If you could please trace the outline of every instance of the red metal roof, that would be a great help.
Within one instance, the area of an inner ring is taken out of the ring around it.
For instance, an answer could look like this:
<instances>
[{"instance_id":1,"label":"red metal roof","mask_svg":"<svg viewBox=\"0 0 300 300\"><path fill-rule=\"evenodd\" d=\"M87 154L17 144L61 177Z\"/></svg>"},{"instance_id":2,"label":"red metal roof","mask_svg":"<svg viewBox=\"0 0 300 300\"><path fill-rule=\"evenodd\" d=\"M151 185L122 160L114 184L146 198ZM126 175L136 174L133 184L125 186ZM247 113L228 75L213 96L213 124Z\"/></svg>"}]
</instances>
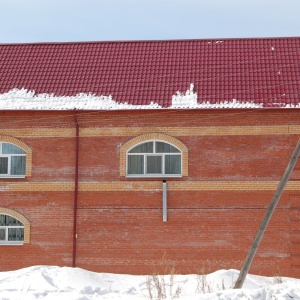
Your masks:
<instances>
[{"instance_id":1,"label":"red metal roof","mask_svg":"<svg viewBox=\"0 0 300 300\"><path fill-rule=\"evenodd\" d=\"M300 100L300 37L290 37L286 38L266 38L183 40L156 41L96 42L62 43L19 44L0 44L0 94L15 88L25 88L40 93L45 93L59 95L75 95L79 93L92 93L98 95L112 95L115 100L132 104L148 104L153 101L165 107L171 106L172 95L179 91L184 92L189 88L190 83L194 83L195 91L198 95L198 103L206 102L215 103L235 100L247 102L262 103L264 107L277 107L281 104L298 104Z\"/></svg>"}]
</instances>

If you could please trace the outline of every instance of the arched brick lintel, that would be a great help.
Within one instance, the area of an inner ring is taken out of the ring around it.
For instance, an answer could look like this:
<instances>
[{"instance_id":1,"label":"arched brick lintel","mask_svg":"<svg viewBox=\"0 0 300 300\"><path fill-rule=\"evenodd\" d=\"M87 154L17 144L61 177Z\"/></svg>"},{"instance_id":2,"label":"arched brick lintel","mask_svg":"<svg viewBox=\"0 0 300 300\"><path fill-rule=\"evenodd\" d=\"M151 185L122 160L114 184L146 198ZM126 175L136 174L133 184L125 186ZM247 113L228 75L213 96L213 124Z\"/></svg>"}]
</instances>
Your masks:
<instances>
[{"instance_id":1,"label":"arched brick lintel","mask_svg":"<svg viewBox=\"0 0 300 300\"><path fill-rule=\"evenodd\" d=\"M161 133L147 133L135 137L124 143L120 149L120 176L126 176L126 154L129 149L135 145L143 142L149 140L158 140L166 142L171 144L181 150L182 154L182 176L188 176L188 149L185 144L182 143L182 142L175 138L169 135Z\"/></svg>"}]
</instances>

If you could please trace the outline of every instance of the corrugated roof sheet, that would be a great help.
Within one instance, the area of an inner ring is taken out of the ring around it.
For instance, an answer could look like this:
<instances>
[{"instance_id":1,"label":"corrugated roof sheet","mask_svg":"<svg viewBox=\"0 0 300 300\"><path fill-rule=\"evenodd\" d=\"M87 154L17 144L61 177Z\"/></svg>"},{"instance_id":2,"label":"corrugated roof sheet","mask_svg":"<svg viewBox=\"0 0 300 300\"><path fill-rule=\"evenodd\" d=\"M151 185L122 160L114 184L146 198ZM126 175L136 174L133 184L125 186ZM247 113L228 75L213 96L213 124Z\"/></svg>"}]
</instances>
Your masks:
<instances>
[{"instance_id":1,"label":"corrugated roof sheet","mask_svg":"<svg viewBox=\"0 0 300 300\"><path fill-rule=\"evenodd\" d=\"M80 93L92 93L98 95L111 95L117 101L140 105L146 105L153 101L165 107L171 106L172 96L178 91L184 92L189 88L190 83L194 83L194 90L198 95L198 103L207 102L214 103L237 100L241 102L251 102L261 104L265 107L277 107L283 104L290 104L297 105L300 101L300 37L290 37L286 38L266 38L185 40L153 41L99 42L22 44L0 44L0 93L4 93L14 88L34 90L37 94L44 93L71 96Z\"/></svg>"}]
</instances>

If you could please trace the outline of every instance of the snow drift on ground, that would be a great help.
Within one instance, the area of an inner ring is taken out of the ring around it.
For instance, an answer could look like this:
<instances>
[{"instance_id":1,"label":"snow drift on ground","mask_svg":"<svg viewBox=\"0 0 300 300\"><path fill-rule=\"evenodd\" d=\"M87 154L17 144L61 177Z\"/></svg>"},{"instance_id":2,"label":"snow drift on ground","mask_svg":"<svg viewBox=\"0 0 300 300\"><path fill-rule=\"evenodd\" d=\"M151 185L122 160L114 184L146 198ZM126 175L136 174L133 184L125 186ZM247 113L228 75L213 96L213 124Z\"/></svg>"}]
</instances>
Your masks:
<instances>
[{"instance_id":1,"label":"snow drift on ground","mask_svg":"<svg viewBox=\"0 0 300 300\"><path fill-rule=\"evenodd\" d=\"M160 286L167 299L180 299L189 300L194 299L205 300L264 299L269 300L296 299L300 299L300 279L268 277L262 277L249 274L242 289L238 290L231 289L239 273L237 270L222 270L206 275L177 275L155 276L145 276L123 275L103 273L97 273L77 268L50 266L34 266L15 271L5 272L0 272L0 300L12 300L16 299L25 300L38 299L73 300L118 299L138 300L145 299L157 299L157 288L155 288L155 284Z\"/></svg>"}]
</instances>

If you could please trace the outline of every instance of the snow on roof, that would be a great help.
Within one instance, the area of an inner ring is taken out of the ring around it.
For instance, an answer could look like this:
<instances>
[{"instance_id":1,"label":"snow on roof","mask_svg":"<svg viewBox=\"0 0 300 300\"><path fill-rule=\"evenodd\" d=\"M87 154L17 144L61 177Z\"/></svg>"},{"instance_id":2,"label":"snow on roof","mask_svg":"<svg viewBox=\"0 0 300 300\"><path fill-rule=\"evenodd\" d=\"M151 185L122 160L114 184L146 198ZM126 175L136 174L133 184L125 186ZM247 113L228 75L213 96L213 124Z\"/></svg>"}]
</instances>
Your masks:
<instances>
[{"instance_id":1,"label":"snow on roof","mask_svg":"<svg viewBox=\"0 0 300 300\"><path fill-rule=\"evenodd\" d=\"M183 108L181 109L196 108L262 108L263 104L262 103L258 104L251 102L241 102L235 99L232 99L232 101L221 101L218 103L211 103L208 101L200 103L198 103L197 98L197 93L194 93L194 85L192 82L189 89L187 90L185 94L179 91L178 90L176 94L172 96L172 104L169 108Z\"/></svg>"},{"instance_id":2,"label":"snow on roof","mask_svg":"<svg viewBox=\"0 0 300 300\"><path fill-rule=\"evenodd\" d=\"M6 93L0 95L0 110L113 110L148 109L163 109L159 104L152 102L148 105L137 105L125 103L119 103L110 96L96 96L96 95L80 93L75 96L58 96L46 94L42 94L36 95L34 91L29 91L25 89L14 89ZM200 104L197 101L197 93L193 92L194 85L192 84L185 94L178 91L175 95L172 96L172 105L168 108L179 109L212 108L261 108L263 104L258 104L247 102L240 102L235 99L231 102L226 101L218 103L212 104L207 101Z\"/></svg>"},{"instance_id":3,"label":"snow on roof","mask_svg":"<svg viewBox=\"0 0 300 300\"><path fill-rule=\"evenodd\" d=\"M162 108L157 104L152 102L148 105L136 105L125 103L118 103L117 101L113 100L111 96L98 96L90 94L81 93L74 96L58 96L46 94L42 94L36 95L34 91L29 91L25 89L14 89L5 94L0 95L0 110L76 110L115 110L122 109L120 110L133 109L149 109Z\"/></svg>"}]
</instances>

